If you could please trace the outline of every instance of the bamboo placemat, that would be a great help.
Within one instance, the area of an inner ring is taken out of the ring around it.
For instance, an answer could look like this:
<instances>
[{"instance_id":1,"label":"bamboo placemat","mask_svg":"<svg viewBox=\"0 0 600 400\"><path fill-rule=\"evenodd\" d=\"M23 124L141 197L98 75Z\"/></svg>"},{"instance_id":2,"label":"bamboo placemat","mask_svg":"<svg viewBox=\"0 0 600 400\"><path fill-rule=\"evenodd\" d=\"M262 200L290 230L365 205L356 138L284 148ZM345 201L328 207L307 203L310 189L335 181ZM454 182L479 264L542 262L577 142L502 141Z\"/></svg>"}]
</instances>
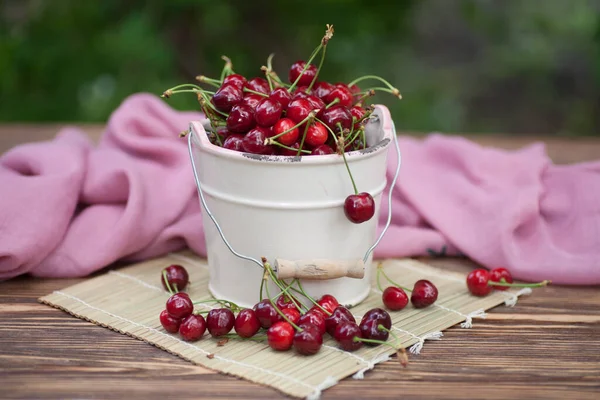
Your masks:
<instances>
[{"instance_id":1,"label":"bamboo placemat","mask_svg":"<svg viewBox=\"0 0 600 400\"><path fill-rule=\"evenodd\" d=\"M187 342L163 330L158 318L169 295L160 284L160 271L169 264L176 263L185 266L190 274L190 285L187 291L194 301L211 298L207 288L208 272L205 260L187 252L172 254L112 271L40 298L41 302L63 310L77 317L147 342L191 362L210 369L272 387L290 396L317 399L322 391L351 375L358 380L378 363L386 361L396 352L388 346L366 347L352 353L338 349L334 340L325 334L323 348L314 356L299 356L294 351L274 352L266 343L260 342L231 340L222 346L207 334L198 342ZM418 279L430 279L439 289L438 301L432 306L418 310L409 305L402 311L390 312L394 330L404 348L414 355L419 354L426 340L439 340L443 336L442 331L458 323L464 328L471 328L473 318L485 318L485 310L501 304L514 305L519 295L531 292L530 290L494 291L491 295L481 298L471 296L466 288L464 275L442 270L411 259L385 260L384 267L389 276L399 284L409 287ZM381 294L373 285L372 294L362 303L351 310L358 320L369 308L382 307Z\"/></svg>"}]
</instances>

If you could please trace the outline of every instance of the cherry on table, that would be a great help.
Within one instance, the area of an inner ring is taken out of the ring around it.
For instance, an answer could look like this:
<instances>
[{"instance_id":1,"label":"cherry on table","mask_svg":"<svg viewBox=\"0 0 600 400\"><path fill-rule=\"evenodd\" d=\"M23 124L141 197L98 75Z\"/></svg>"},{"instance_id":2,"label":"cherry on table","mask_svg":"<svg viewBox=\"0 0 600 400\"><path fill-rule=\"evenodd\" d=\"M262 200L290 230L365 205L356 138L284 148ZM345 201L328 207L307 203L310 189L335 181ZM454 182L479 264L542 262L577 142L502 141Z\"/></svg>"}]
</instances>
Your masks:
<instances>
[{"instance_id":1,"label":"cherry on table","mask_svg":"<svg viewBox=\"0 0 600 400\"><path fill-rule=\"evenodd\" d=\"M325 294L321 296L321 298L316 302L324 309L330 314L339 306L339 303L336 298L332 295L328 294Z\"/></svg>"},{"instance_id":2,"label":"cherry on table","mask_svg":"<svg viewBox=\"0 0 600 400\"><path fill-rule=\"evenodd\" d=\"M268 97L280 103L281 106L285 109L288 105L292 98L292 96L287 89L283 87L273 89Z\"/></svg>"},{"instance_id":3,"label":"cherry on table","mask_svg":"<svg viewBox=\"0 0 600 400\"><path fill-rule=\"evenodd\" d=\"M165 308L160 314L159 318L161 324L166 331L170 333L177 333L179 329L181 323L181 319L171 316Z\"/></svg>"},{"instance_id":4,"label":"cherry on table","mask_svg":"<svg viewBox=\"0 0 600 400\"><path fill-rule=\"evenodd\" d=\"M220 87L215 93L212 97L212 102L217 109L221 111L226 113L231 111L233 107L241 102L244 96L242 89L232 84L225 84Z\"/></svg>"},{"instance_id":5,"label":"cherry on table","mask_svg":"<svg viewBox=\"0 0 600 400\"><path fill-rule=\"evenodd\" d=\"M309 113L312 111L312 107L309 101L306 99L298 98L300 99L293 99L288 105L286 112L286 118L289 118L297 124L301 122L308 117Z\"/></svg>"},{"instance_id":6,"label":"cherry on table","mask_svg":"<svg viewBox=\"0 0 600 400\"><path fill-rule=\"evenodd\" d=\"M247 338L254 336L260 328L260 322L253 309L242 309L238 314L235 319L234 328L236 332L240 337Z\"/></svg>"},{"instance_id":7,"label":"cherry on table","mask_svg":"<svg viewBox=\"0 0 600 400\"><path fill-rule=\"evenodd\" d=\"M363 346L363 342L354 340L355 337L362 338L361 330L358 325L354 322L350 321L341 321L337 326L334 332L333 337L343 350L352 352L359 349Z\"/></svg>"},{"instance_id":8,"label":"cherry on table","mask_svg":"<svg viewBox=\"0 0 600 400\"><path fill-rule=\"evenodd\" d=\"M173 290L179 291L184 290L187 285L189 281L189 276L187 270L183 266L176 264L167 266L164 270L166 273L167 281ZM168 289L163 273L161 273L161 282L164 288Z\"/></svg>"},{"instance_id":9,"label":"cherry on table","mask_svg":"<svg viewBox=\"0 0 600 400\"><path fill-rule=\"evenodd\" d=\"M224 308L217 309L213 309L209 312L206 320L207 326L209 332L213 337L217 337L222 336L230 332L233 327L235 323L235 317L233 313L230 309Z\"/></svg>"},{"instance_id":10,"label":"cherry on table","mask_svg":"<svg viewBox=\"0 0 600 400\"><path fill-rule=\"evenodd\" d=\"M171 316L175 318L181 319L193 313L193 303L188 294L183 292L179 292L174 294L170 296L166 303L166 309Z\"/></svg>"},{"instance_id":11,"label":"cherry on table","mask_svg":"<svg viewBox=\"0 0 600 400\"><path fill-rule=\"evenodd\" d=\"M392 323L391 318L388 312L380 308L374 308L369 310L365 313L361 319L361 323L371 320L374 320L381 324L387 329L391 329Z\"/></svg>"},{"instance_id":12,"label":"cherry on table","mask_svg":"<svg viewBox=\"0 0 600 400\"><path fill-rule=\"evenodd\" d=\"M359 326L361 333L362 338L381 341L385 342L389 336L389 331L385 329L380 329L380 325L384 325L375 319L369 319L361 322ZM365 342L365 344L371 346L375 346L379 344L377 343Z\"/></svg>"},{"instance_id":13,"label":"cherry on table","mask_svg":"<svg viewBox=\"0 0 600 400\"><path fill-rule=\"evenodd\" d=\"M288 308L299 310L296 304L302 304L296 298L291 295L284 293L277 297L276 303L277 307L281 310Z\"/></svg>"},{"instance_id":14,"label":"cherry on table","mask_svg":"<svg viewBox=\"0 0 600 400\"><path fill-rule=\"evenodd\" d=\"M356 321L353 315L345 306L339 306L333 311L332 315L325 318L326 330L329 334L333 336L336 329L339 324L343 321L357 322Z\"/></svg>"},{"instance_id":15,"label":"cherry on table","mask_svg":"<svg viewBox=\"0 0 600 400\"><path fill-rule=\"evenodd\" d=\"M411 295L411 302L415 308L423 308L428 306L432 304L436 301L438 296L438 292L437 288L433 283L428 280L418 280L414 285Z\"/></svg>"},{"instance_id":16,"label":"cherry on table","mask_svg":"<svg viewBox=\"0 0 600 400\"><path fill-rule=\"evenodd\" d=\"M301 316L300 312L297 309L293 308L286 308L281 310L281 311L292 323L297 324Z\"/></svg>"},{"instance_id":17,"label":"cherry on table","mask_svg":"<svg viewBox=\"0 0 600 400\"><path fill-rule=\"evenodd\" d=\"M257 127L252 129L243 137L241 145L244 151L249 153L256 154L270 154L272 151L271 146L265 144L265 140L267 139L269 131L266 129L261 127Z\"/></svg>"},{"instance_id":18,"label":"cherry on table","mask_svg":"<svg viewBox=\"0 0 600 400\"><path fill-rule=\"evenodd\" d=\"M262 93L267 94L268 94L270 88L267 80L263 78L260 77L256 77L246 82L245 87L251 90Z\"/></svg>"},{"instance_id":19,"label":"cherry on table","mask_svg":"<svg viewBox=\"0 0 600 400\"><path fill-rule=\"evenodd\" d=\"M322 313L311 310L310 311L302 315L301 316L297 323L298 326L301 327L308 325L316 326L321 334L321 335L325 334L326 330L325 318Z\"/></svg>"},{"instance_id":20,"label":"cherry on table","mask_svg":"<svg viewBox=\"0 0 600 400\"><path fill-rule=\"evenodd\" d=\"M334 152L330 145L326 145L328 144L324 144L314 148L311 152L311 155L324 155L333 154Z\"/></svg>"},{"instance_id":21,"label":"cherry on table","mask_svg":"<svg viewBox=\"0 0 600 400\"><path fill-rule=\"evenodd\" d=\"M267 331L267 338L269 346L273 349L279 351L284 351L288 350L292 347L293 343L294 335L294 329L290 323L284 321L280 321L272 325Z\"/></svg>"},{"instance_id":22,"label":"cherry on table","mask_svg":"<svg viewBox=\"0 0 600 400\"><path fill-rule=\"evenodd\" d=\"M365 222L371 219L375 213L375 203L373 197L366 192L350 195L346 199L344 205L344 211L347 218L352 222L357 224Z\"/></svg>"},{"instance_id":23,"label":"cherry on table","mask_svg":"<svg viewBox=\"0 0 600 400\"><path fill-rule=\"evenodd\" d=\"M317 353L320 349L323 343L323 336L320 331L316 326L312 325L304 325L301 331L297 331L294 335L293 340L293 345L295 349L299 354L306 355L312 355Z\"/></svg>"},{"instance_id":24,"label":"cherry on table","mask_svg":"<svg viewBox=\"0 0 600 400\"><path fill-rule=\"evenodd\" d=\"M383 292L382 296L382 300L385 306L389 309L393 311L398 311L404 309L408 303L409 299L405 291L401 288L392 286L386 288Z\"/></svg>"},{"instance_id":25,"label":"cherry on table","mask_svg":"<svg viewBox=\"0 0 600 400\"><path fill-rule=\"evenodd\" d=\"M485 296L492 292L494 288L487 283L490 279L490 273L484 269L480 268L474 270L469 273L466 280L468 289L473 295L480 296Z\"/></svg>"},{"instance_id":26,"label":"cherry on table","mask_svg":"<svg viewBox=\"0 0 600 400\"><path fill-rule=\"evenodd\" d=\"M197 315L192 314L183 319L179 328L179 333L183 340L190 341L194 341L200 339L205 333L207 324L203 316Z\"/></svg>"},{"instance_id":27,"label":"cherry on table","mask_svg":"<svg viewBox=\"0 0 600 400\"><path fill-rule=\"evenodd\" d=\"M254 116L254 111L249 105L243 104L238 104L233 107L229 115L226 120L226 125L228 130L235 133L245 133L252 129L256 124Z\"/></svg>"},{"instance_id":28,"label":"cherry on table","mask_svg":"<svg viewBox=\"0 0 600 400\"><path fill-rule=\"evenodd\" d=\"M273 125L280 119L283 109L279 102L270 98L263 98L260 102L256 107L255 112L255 117L256 121L259 126L269 127Z\"/></svg>"},{"instance_id":29,"label":"cherry on table","mask_svg":"<svg viewBox=\"0 0 600 400\"><path fill-rule=\"evenodd\" d=\"M513 283L513 278L510 272L506 268L501 267L495 268L490 271L490 281L494 282L498 282ZM510 288L507 286L494 286L494 289L504 291Z\"/></svg>"},{"instance_id":30,"label":"cherry on table","mask_svg":"<svg viewBox=\"0 0 600 400\"><path fill-rule=\"evenodd\" d=\"M274 324L278 322L282 321L282 317L278 314L272 303L269 299L265 299L254 305L253 308L260 323L261 327L268 329Z\"/></svg>"},{"instance_id":31,"label":"cherry on table","mask_svg":"<svg viewBox=\"0 0 600 400\"><path fill-rule=\"evenodd\" d=\"M299 86L309 86L315 78L317 70L316 66L311 64L304 70L307 62L300 60L292 64L288 76L290 83L295 83L299 76L300 78L297 84Z\"/></svg>"}]
</instances>

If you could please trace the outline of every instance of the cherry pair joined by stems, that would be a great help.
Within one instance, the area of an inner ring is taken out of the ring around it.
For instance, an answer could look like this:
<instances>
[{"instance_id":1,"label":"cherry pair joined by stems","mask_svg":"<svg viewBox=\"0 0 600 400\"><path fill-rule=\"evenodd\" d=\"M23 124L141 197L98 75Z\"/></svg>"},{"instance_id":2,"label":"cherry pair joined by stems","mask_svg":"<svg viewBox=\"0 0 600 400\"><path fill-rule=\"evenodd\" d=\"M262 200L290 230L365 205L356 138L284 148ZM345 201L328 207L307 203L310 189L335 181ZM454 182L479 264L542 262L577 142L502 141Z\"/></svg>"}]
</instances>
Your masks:
<instances>
[{"instance_id":1,"label":"cherry pair joined by stems","mask_svg":"<svg viewBox=\"0 0 600 400\"><path fill-rule=\"evenodd\" d=\"M482 268L478 268L469 273L466 279L468 289L474 296L485 296L492 292L492 290L506 290L512 287L518 287L523 288L527 287L532 288L545 286L551 283L548 279L541 282L528 284L524 283L513 283L513 278L509 271L505 268L497 268L490 271Z\"/></svg>"},{"instance_id":2,"label":"cherry pair joined by stems","mask_svg":"<svg viewBox=\"0 0 600 400\"><path fill-rule=\"evenodd\" d=\"M405 292L411 292L410 300L415 308L424 308L430 306L437 300L438 294L437 288L431 281L422 279L415 282L412 290L402 286L393 281L385 272L381 263L377 266L377 284L380 291L382 291L382 301L387 308L394 311L402 310L408 303L408 297ZM388 287L384 290L381 285L380 280L380 275L383 275L386 280L393 285Z\"/></svg>"}]
</instances>

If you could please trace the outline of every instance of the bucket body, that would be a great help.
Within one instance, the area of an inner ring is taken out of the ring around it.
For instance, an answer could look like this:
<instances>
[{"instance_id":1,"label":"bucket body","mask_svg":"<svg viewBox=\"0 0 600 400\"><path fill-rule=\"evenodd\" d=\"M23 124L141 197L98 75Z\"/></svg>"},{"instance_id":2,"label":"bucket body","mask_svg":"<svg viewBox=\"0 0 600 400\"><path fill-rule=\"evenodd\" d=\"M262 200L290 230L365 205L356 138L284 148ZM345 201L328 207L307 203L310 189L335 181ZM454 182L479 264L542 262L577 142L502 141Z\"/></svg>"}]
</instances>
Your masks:
<instances>
[{"instance_id":1,"label":"bucket body","mask_svg":"<svg viewBox=\"0 0 600 400\"><path fill-rule=\"evenodd\" d=\"M387 154L395 133L387 107L378 105L366 129L368 149L346 153L346 158L359 192L368 192L375 198L376 212L372 219L361 224L353 224L345 216L343 206L345 198L354 192L352 184L341 155L335 154L315 157L263 156L231 151L211 144L201 121L190 123L191 155L206 204L219 224L225 237L236 252L259 260L265 256L272 266L277 258L291 260L308 259L361 260L377 238L377 224L382 194L386 185L386 168ZM251 307L259 301L259 290L264 271L256 263L236 257L226 246L205 208L201 206L209 269L209 290L216 298L229 300L243 307ZM335 296L341 304L352 305L360 303L370 292L372 254L365 262L365 277L360 279L346 277L320 281L304 280L302 284L307 293L316 298L326 293ZM269 288L271 297L279 291L271 284Z\"/></svg>"}]
</instances>

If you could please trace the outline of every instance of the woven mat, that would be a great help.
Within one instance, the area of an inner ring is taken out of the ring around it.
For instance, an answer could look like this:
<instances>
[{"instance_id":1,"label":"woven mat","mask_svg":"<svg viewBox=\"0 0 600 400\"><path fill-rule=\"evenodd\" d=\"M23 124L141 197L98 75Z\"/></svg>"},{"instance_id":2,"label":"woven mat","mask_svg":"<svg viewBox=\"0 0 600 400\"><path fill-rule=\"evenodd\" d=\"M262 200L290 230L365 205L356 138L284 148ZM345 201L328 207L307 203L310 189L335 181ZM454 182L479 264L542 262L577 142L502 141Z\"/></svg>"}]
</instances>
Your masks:
<instances>
[{"instance_id":1,"label":"woven mat","mask_svg":"<svg viewBox=\"0 0 600 400\"><path fill-rule=\"evenodd\" d=\"M365 347L352 353L339 350L330 335L325 335L323 348L314 356L299 356L294 351L274 352L263 342L231 340L223 346L217 346L218 341L206 334L200 341L189 343L163 330L158 318L169 295L160 284L160 271L169 264L178 263L188 268L191 283L187 291L194 301L211 298L207 288L208 272L205 260L186 252L178 253L115 270L40 298L41 302L63 310L77 317L147 342L191 362L213 370L272 387L290 396L314 399L319 397L322 391L349 376L359 380L379 362L387 361L394 352L389 346ZM384 261L384 267L389 276L399 284L410 287L417 279L429 279L439 288L438 301L432 306L418 311L409 304L403 311L391 312L393 328L403 347L409 349L409 358L419 354L426 340L439 340L443 336L442 331L458 323L464 328L471 327L473 317L485 318L484 311L500 304L515 305L518 296L529 291L496 291L487 297L479 298L469 295L465 285L465 276L435 268L423 263L408 259ZM375 307L382 307L381 294L374 285L371 295L362 303L351 310L358 320L366 310Z\"/></svg>"}]
</instances>

